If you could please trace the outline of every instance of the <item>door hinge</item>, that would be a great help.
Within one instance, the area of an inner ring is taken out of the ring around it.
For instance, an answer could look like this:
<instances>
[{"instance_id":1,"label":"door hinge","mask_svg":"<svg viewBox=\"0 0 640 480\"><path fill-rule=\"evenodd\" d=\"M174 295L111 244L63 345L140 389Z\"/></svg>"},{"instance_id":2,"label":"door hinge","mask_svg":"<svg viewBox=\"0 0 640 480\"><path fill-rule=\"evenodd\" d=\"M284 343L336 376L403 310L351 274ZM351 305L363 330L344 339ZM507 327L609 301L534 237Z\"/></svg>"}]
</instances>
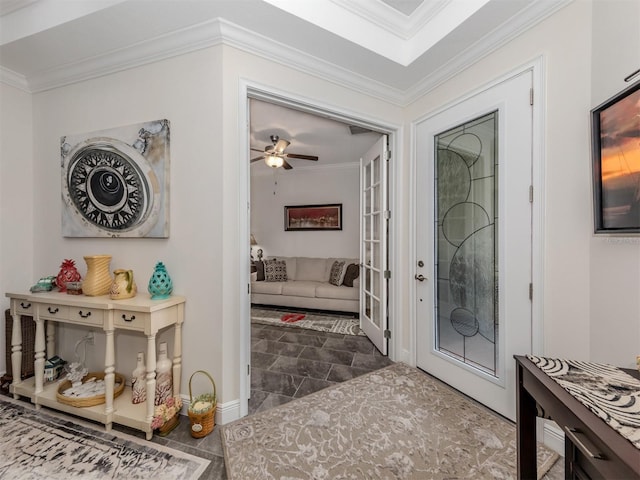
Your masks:
<instances>
[{"instance_id":1,"label":"door hinge","mask_svg":"<svg viewBox=\"0 0 640 480\"><path fill-rule=\"evenodd\" d=\"M391 337L391 331L389 329L385 329L383 333L384 338L386 339L390 339Z\"/></svg>"},{"instance_id":2,"label":"door hinge","mask_svg":"<svg viewBox=\"0 0 640 480\"><path fill-rule=\"evenodd\" d=\"M390 161L391 159L391 151L389 150L385 150L384 155L386 161Z\"/></svg>"},{"instance_id":3,"label":"door hinge","mask_svg":"<svg viewBox=\"0 0 640 480\"><path fill-rule=\"evenodd\" d=\"M247 366L247 375L250 375L250 369L251 367L249 363Z\"/></svg>"},{"instance_id":4,"label":"door hinge","mask_svg":"<svg viewBox=\"0 0 640 480\"><path fill-rule=\"evenodd\" d=\"M534 104L534 90L532 86L530 89L530 105L533 106Z\"/></svg>"},{"instance_id":5,"label":"door hinge","mask_svg":"<svg viewBox=\"0 0 640 480\"><path fill-rule=\"evenodd\" d=\"M533 298L533 285L531 282L529 285L529 299L532 300Z\"/></svg>"},{"instance_id":6,"label":"door hinge","mask_svg":"<svg viewBox=\"0 0 640 480\"><path fill-rule=\"evenodd\" d=\"M530 185L529 190L529 202L532 203L533 203L534 197L534 192L533 185Z\"/></svg>"},{"instance_id":7,"label":"door hinge","mask_svg":"<svg viewBox=\"0 0 640 480\"><path fill-rule=\"evenodd\" d=\"M390 279L391 277L391 271L389 270L385 270L384 273L384 278L386 279Z\"/></svg>"},{"instance_id":8,"label":"door hinge","mask_svg":"<svg viewBox=\"0 0 640 480\"><path fill-rule=\"evenodd\" d=\"M384 218L387 219L387 220L391 218L391 211L389 210L385 210L384 213Z\"/></svg>"}]
</instances>

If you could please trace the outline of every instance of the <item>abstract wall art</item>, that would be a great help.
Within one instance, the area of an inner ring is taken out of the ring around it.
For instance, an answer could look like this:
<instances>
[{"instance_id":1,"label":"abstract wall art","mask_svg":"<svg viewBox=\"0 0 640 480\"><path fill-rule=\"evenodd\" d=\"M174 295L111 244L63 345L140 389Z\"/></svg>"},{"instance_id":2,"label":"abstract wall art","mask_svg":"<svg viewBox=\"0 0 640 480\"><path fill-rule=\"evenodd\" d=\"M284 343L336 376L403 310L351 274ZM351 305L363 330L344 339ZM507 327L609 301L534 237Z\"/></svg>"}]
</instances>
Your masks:
<instances>
[{"instance_id":1,"label":"abstract wall art","mask_svg":"<svg viewBox=\"0 0 640 480\"><path fill-rule=\"evenodd\" d=\"M170 152L170 125L168 120L162 119L101 131L63 136L60 140L62 176L62 232L64 237L146 237L167 238L169 234L169 198L168 191Z\"/></svg>"}]
</instances>

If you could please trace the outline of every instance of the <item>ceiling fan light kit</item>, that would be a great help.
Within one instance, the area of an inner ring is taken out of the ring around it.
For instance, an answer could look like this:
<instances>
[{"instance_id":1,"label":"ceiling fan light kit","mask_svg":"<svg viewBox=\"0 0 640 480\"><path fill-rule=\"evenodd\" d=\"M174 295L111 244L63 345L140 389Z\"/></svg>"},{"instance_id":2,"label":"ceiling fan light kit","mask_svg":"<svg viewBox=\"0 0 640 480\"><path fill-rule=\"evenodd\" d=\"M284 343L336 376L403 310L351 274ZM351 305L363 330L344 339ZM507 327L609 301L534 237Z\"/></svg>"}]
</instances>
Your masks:
<instances>
[{"instance_id":1,"label":"ceiling fan light kit","mask_svg":"<svg viewBox=\"0 0 640 480\"><path fill-rule=\"evenodd\" d=\"M265 162L269 167L276 168L282 167L284 163L284 159L283 158L276 155L269 155L265 157Z\"/></svg>"},{"instance_id":2,"label":"ceiling fan light kit","mask_svg":"<svg viewBox=\"0 0 640 480\"><path fill-rule=\"evenodd\" d=\"M286 160L286 158L291 158L315 161L319 160L317 156L306 155L290 153L285 153L284 151L290 144L289 140L281 139L276 135L271 135L270 138L273 145L268 145L262 150L251 148L251 150L264 153L263 155L251 159L250 162L251 163L264 159L266 165L272 168L278 168L283 167L288 170L294 168Z\"/></svg>"}]
</instances>

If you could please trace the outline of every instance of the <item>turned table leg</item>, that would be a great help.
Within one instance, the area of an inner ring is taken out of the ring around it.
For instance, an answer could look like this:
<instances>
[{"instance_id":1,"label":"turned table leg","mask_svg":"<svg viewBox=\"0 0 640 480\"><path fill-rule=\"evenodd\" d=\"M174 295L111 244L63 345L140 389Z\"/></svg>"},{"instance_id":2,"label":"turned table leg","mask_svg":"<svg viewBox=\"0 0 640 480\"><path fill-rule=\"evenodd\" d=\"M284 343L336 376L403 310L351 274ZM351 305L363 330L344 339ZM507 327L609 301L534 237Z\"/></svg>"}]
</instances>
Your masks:
<instances>
[{"instance_id":1,"label":"turned table leg","mask_svg":"<svg viewBox=\"0 0 640 480\"><path fill-rule=\"evenodd\" d=\"M13 311L12 317L13 321L11 344L12 346L11 362L12 360L12 377L13 375L12 383L14 386L21 382L22 344L21 316ZM13 397L18 400L19 395L14 392Z\"/></svg>"}]
</instances>

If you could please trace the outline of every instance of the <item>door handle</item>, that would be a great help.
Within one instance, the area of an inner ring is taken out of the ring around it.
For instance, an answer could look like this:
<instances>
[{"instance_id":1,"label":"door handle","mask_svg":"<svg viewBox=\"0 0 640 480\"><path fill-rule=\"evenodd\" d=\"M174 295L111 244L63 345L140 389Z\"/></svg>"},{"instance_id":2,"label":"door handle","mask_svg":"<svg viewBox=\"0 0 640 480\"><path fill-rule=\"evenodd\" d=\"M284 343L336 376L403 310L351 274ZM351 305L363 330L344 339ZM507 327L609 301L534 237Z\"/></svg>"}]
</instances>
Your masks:
<instances>
[{"instance_id":1,"label":"door handle","mask_svg":"<svg viewBox=\"0 0 640 480\"><path fill-rule=\"evenodd\" d=\"M425 281L427 279L421 274L416 274L415 277L415 279L421 282Z\"/></svg>"}]
</instances>

